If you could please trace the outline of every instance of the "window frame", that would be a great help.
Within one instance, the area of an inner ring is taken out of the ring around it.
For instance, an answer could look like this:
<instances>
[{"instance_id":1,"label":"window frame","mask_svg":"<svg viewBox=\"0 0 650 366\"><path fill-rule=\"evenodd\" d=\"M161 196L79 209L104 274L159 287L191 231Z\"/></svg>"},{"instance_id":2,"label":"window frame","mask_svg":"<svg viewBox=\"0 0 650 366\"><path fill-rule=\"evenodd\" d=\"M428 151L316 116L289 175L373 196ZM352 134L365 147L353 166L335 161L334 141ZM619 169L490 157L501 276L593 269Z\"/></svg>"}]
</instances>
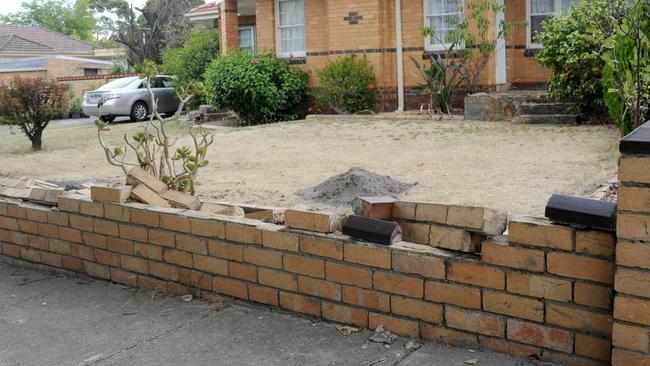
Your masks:
<instances>
[{"instance_id":1,"label":"window frame","mask_svg":"<svg viewBox=\"0 0 650 366\"><path fill-rule=\"evenodd\" d=\"M543 44L534 42L532 41L531 12L532 5L531 4L531 0L526 0L526 45L527 49L541 49L544 47ZM553 0L553 5L554 9L553 13L549 13L549 15L557 17L561 16L564 12L564 0ZM579 2L576 0L571 0L574 1Z\"/></svg>"},{"instance_id":2,"label":"window frame","mask_svg":"<svg viewBox=\"0 0 650 366\"><path fill-rule=\"evenodd\" d=\"M305 0L274 0L275 12L275 27L276 49L276 56L279 58L306 58L306 36L305 15L304 8L305 4ZM280 19L279 9L280 9L280 1L299 1L302 3L303 17L303 24L299 25L292 25L292 27L302 26L303 30L303 46L304 50L300 51L281 52Z\"/></svg>"},{"instance_id":3,"label":"window frame","mask_svg":"<svg viewBox=\"0 0 650 366\"><path fill-rule=\"evenodd\" d=\"M254 25L247 25L245 26L241 26L238 28L238 32L244 30L250 30L251 34L251 46L250 44L251 50L249 51L253 54L256 54L257 49L256 32L256 26ZM239 49L241 51L242 51L241 44L240 42Z\"/></svg>"},{"instance_id":4,"label":"window frame","mask_svg":"<svg viewBox=\"0 0 650 366\"><path fill-rule=\"evenodd\" d=\"M464 21L465 0L460 0L462 4L462 11L458 13L449 13L429 14L429 0L423 0L423 13L424 17L423 20L425 28L430 26L429 17L436 16L456 14L462 15ZM424 51L442 51L448 48L450 43L443 43L431 44L431 37L427 36L425 39Z\"/></svg>"}]
</instances>

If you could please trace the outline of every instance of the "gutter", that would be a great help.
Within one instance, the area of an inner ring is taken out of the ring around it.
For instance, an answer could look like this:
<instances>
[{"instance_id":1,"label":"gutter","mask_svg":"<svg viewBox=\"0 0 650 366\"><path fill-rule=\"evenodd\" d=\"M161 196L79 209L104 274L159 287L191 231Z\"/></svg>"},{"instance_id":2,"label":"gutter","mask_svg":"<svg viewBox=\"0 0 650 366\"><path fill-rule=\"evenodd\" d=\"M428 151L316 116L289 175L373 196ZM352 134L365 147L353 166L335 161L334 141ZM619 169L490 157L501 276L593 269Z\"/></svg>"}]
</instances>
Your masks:
<instances>
[{"instance_id":1,"label":"gutter","mask_svg":"<svg viewBox=\"0 0 650 366\"><path fill-rule=\"evenodd\" d=\"M401 0L395 0L395 11L396 47L396 51L397 77L398 101L398 107L397 112L404 112L404 81L403 58L402 30L401 7Z\"/></svg>"}]
</instances>

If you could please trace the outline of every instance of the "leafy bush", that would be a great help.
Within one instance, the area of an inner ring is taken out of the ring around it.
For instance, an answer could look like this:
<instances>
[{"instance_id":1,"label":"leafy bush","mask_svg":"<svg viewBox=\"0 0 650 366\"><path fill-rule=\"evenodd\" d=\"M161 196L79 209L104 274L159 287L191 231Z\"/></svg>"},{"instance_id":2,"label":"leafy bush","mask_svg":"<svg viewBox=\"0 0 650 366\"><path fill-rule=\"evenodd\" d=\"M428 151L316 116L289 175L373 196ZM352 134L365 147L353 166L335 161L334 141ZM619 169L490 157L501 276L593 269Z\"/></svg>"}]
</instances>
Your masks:
<instances>
[{"instance_id":1,"label":"leafy bush","mask_svg":"<svg viewBox=\"0 0 650 366\"><path fill-rule=\"evenodd\" d=\"M32 143L32 150L36 151L42 149L42 133L52 119L69 111L69 95L67 86L59 84L55 81L45 80L40 78L26 79L16 77L8 83L0 86L0 124L19 126Z\"/></svg>"},{"instance_id":2,"label":"leafy bush","mask_svg":"<svg viewBox=\"0 0 650 366\"><path fill-rule=\"evenodd\" d=\"M538 35L540 41L544 44L544 48L537 53L536 57L540 64L550 69L552 73L549 83L549 95L554 99L575 98L577 108L583 112L599 111L604 105L603 101L602 72L605 62L602 57L603 45L611 33L614 25L609 10L609 0L589 0L582 3L579 8L574 8L568 13L558 18L552 17L544 23L545 31Z\"/></svg>"},{"instance_id":3,"label":"leafy bush","mask_svg":"<svg viewBox=\"0 0 650 366\"><path fill-rule=\"evenodd\" d=\"M270 54L252 55L248 53L233 52L214 59L208 68L205 75L205 82L209 102L217 108L230 108L239 114L240 119L247 124L258 124L297 119L304 115L303 102L308 86L308 75L296 68L290 68L287 61L279 59Z\"/></svg>"},{"instance_id":4,"label":"leafy bush","mask_svg":"<svg viewBox=\"0 0 650 366\"><path fill-rule=\"evenodd\" d=\"M338 113L344 114L370 110L374 110L377 98L376 85L376 79L372 64L366 60L359 60L356 55L351 55L334 60L326 67L318 73L320 78L320 86L314 92L318 105L323 106L327 106L333 109Z\"/></svg>"}]
</instances>

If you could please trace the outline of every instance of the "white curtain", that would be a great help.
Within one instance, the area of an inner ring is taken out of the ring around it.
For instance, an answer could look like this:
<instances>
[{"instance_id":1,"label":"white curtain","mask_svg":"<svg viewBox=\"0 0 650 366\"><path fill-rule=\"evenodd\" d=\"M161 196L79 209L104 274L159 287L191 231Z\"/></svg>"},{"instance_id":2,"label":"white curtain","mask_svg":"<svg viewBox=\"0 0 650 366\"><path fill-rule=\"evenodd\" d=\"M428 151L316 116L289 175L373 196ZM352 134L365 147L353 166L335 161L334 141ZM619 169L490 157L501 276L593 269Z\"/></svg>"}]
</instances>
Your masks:
<instances>
[{"instance_id":1,"label":"white curtain","mask_svg":"<svg viewBox=\"0 0 650 366\"><path fill-rule=\"evenodd\" d=\"M304 43L304 0L278 0L278 28L280 43L279 48L281 53L287 54L293 52L304 52L305 48Z\"/></svg>"},{"instance_id":2,"label":"white curtain","mask_svg":"<svg viewBox=\"0 0 650 366\"><path fill-rule=\"evenodd\" d=\"M454 29L456 23L459 23L463 21L463 17L462 13L463 9L463 0L427 0L426 9L428 24L427 24L434 32L435 36L431 38L429 42L433 45L440 44L447 40L449 30Z\"/></svg>"}]
</instances>

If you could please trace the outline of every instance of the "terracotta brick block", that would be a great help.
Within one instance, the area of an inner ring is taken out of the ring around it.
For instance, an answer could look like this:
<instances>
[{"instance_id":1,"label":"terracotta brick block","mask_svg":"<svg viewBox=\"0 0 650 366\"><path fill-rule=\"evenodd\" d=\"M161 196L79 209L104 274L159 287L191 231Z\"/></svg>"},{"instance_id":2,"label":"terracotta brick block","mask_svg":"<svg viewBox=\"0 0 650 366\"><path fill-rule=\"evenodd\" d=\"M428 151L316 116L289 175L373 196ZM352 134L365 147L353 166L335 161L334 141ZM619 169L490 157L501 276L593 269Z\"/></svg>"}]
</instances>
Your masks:
<instances>
[{"instance_id":1,"label":"terracotta brick block","mask_svg":"<svg viewBox=\"0 0 650 366\"><path fill-rule=\"evenodd\" d=\"M137 287L154 290L157 292L162 292L162 293L166 292L167 287L167 283L165 281L142 275L137 275Z\"/></svg>"},{"instance_id":2,"label":"terracotta brick block","mask_svg":"<svg viewBox=\"0 0 650 366\"><path fill-rule=\"evenodd\" d=\"M79 259L71 257L65 257L65 255L62 259L62 265L65 269L77 272L85 272L84 263Z\"/></svg>"},{"instance_id":3,"label":"terracotta brick block","mask_svg":"<svg viewBox=\"0 0 650 366\"><path fill-rule=\"evenodd\" d=\"M578 304L595 307L606 309L611 309L613 296L611 287L576 282L574 285L574 302Z\"/></svg>"},{"instance_id":4,"label":"terracotta brick block","mask_svg":"<svg viewBox=\"0 0 650 366\"><path fill-rule=\"evenodd\" d=\"M443 279L445 278L445 262L440 258L430 256L426 256L422 254L411 254L403 252L393 251L392 254L392 268L393 270L406 273L417 274L430 278Z\"/></svg>"},{"instance_id":5,"label":"terracotta brick block","mask_svg":"<svg viewBox=\"0 0 650 366\"><path fill-rule=\"evenodd\" d=\"M30 248L46 250L49 248L49 240L48 238L44 236L34 235L28 235L27 238L27 243Z\"/></svg>"},{"instance_id":6,"label":"terracotta brick block","mask_svg":"<svg viewBox=\"0 0 650 366\"><path fill-rule=\"evenodd\" d=\"M110 221L98 219L93 219L93 231L98 234L108 235L116 237L119 236L119 228L117 223Z\"/></svg>"},{"instance_id":7,"label":"terracotta brick block","mask_svg":"<svg viewBox=\"0 0 650 366\"><path fill-rule=\"evenodd\" d=\"M16 205L8 205L7 208L7 216L20 219L27 219L27 208Z\"/></svg>"},{"instance_id":8,"label":"terracotta brick block","mask_svg":"<svg viewBox=\"0 0 650 366\"><path fill-rule=\"evenodd\" d=\"M569 302L572 297L572 285L570 281L559 279L552 277L535 275L531 275L515 272L507 272L507 291L513 293L565 302Z\"/></svg>"},{"instance_id":9,"label":"terracotta brick block","mask_svg":"<svg viewBox=\"0 0 650 366\"><path fill-rule=\"evenodd\" d=\"M254 247L247 246L243 248L244 261L253 264L276 269L282 269L282 260L283 254L281 252Z\"/></svg>"},{"instance_id":10,"label":"terracotta brick block","mask_svg":"<svg viewBox=\"0 0 650 366\"><path fill-rule=\"evenodd\" d=\"M381 292L370 290L360 289L355 287L343 286L342 289L342 301L351 304L357 305L365 308L369 308L384 312L390 312L390 295Z\"/></svg>"},{"instance_id":11,"label":"terracotta brick block","mask_svg":"<svg viewBox=\"0 0 650 366\"><path fill-rule=\"evenodd\" d=\"M113 267L120 267L121 260L120 258L120 254L110 252L97 249L99 250L95 250L95 257L97 262L101 264L107 265Z\"/></svg>"},{"instance_id":12,"label":"terracotta brick block","mask_svg":"<svg viewBox=\"0 0 650 366\"><path fill-rule=\"evenodd\" d=\"M147 274L149 273L149 268L148 264L149 262L143 259L125 255L121 255L121 266L123 269L138 273Z\"/></svg>"},{"instance_id":13,"label":"terracotta brick block","mask_svg":"<svg viewBox=\"0 0 650 366\"><path fill-rule=\"evenodd\" d=\"M17 230L18 230L24 233L33 234L38 234L38 223L34 221L30 221L21 219L17 220L13 219L9 219L17 221Z\"/></svg>"},{"instance_id":14,"label":"terracotta brick block","mask_svg":"<svg viewBox=\"0 0 650 366\"><path fill-rule=\"evenodd\" d=\"M586 335L585 334L577 333L575 337L575 353L579 355L585 356L596 359L606 361L610 361L611 341L603 338Z\"/></svg>"},{"instance_id":15,"label":"terracotta brick block","mask_svg":"<svg viewBox=\"0 0 650 366\"><path fill-rule=\"evenodd\" d=\"M27 216L26 219L30 221L33 221L43 223L47 223L47 217L48 211L39 207L37 208L26 208L25 211Z\"/></svg>"},{"instance_id":16,"label":"terracotta brick block","mask_svg":"<svg viewBox=\"0 0 650 366\"><path fill-rule=\"evenodd\" d=\"M389 249L357 243L346 243L344 246L344 257L345 261L353 263L362 264L375 267L390 269L391 267L391 253Z\"/></svg>"},{"instance_id":17,"label":"terracotta brick block","mask_svg":"<svg viewBox=\"0 0 650 366\"><path fill-rule=\"evenodd\" d=\"M160 226L161 228L173 231L185 233L191 233L191 228L190 219L184 216L169 214L160 214Z\"/></svg>"},{"instance_id":18,"label":"terracotta brick block","mask_svg":"<svg viewBox=\"0 0 650 366\"><path fill-rule=\"evenodd\" d=\"M228 262L228 271L230 277L232 277L252 282L257 282L257 267L241 263L233 262Z\"/></svg>"},{"instance_id":19,"label":"terracotta brick block","mask_svg":"<svg viewBox=\"0 0 650 366\"><path fill-rule=\"evenodd\" d=\"M315 212L295 210L286 210L285 215L285 225L288 227L303 230L325 233L329 233L340 230L341 218L337 215Z\"/></svg>"},{"instance_id":20,"label":"terracotta brick block","mask_svg":"<svg viewBox=\"0 0 650 366\"><path fill-rule=\"evenodd\" d=\"M605 283L613 283L614 279L614 263L606 260L565 253L560 253L552 252L547 254L547 272L563 276L576 278Z\"/></svg>"},{"instance_id":21,"label":"terracotta brick block","mask_svg":"<svg viewBox=\"0 0 650 366\"><path fill-rule=\"evenodd\" d=\"M151 227L160 227L160 215L158 212L141 209L131 209L131 223L136 224L143 225Z\"/></svg>"},{"instance_id":22,"label":"terracotta brick block","mask_svg":"<svg viewBox=\"0 0 650 366\"><path fill-rule=\"evenodd\" d=\"M223 294L237 298L248 300L248 289L246 283L241 281L220 277L213 277L213 290L218 293Z\"/></svg>"},{"instance_id":23,"label":"terracotta brick block","mask_svg":"<svg viewBox=\"0 0 650 366\"><path fill-rule=\"evenodd\" d=\"M650 334L649 329L635 326L627 325L616 322L613 326L612 343L614 347L617 347L646 353L650 353Z\"/></svg>"},{"instance_id":24,"label":"terracotta brick block","mask_svg":"<svg viewBox=\"0 0 650 366\"><path fill-rule=\"evenodd\" d=\"M302 276L298 276L298 291L305 294L317 297L325 298L340 301L341 299L341 285L322 280Z\"/></svg>"},{"instance_id":25,"label":"terracotta brick block","mask_svg":"<svg viewBox=\"0 0 650 366\"><path fill-rule=\"evenodd\" d=\"M505 274L501 269L471 263L455 262L450 262L447 266L448 270L447 277L449 280L483 287L492 288L501 290L505 288Z\"/></svg>"},{"instance_id":26,"label":"terracotta brick block","mask_svg":"<svg viewBox=\"0 0 650 366\"><path fill-rule=\"evenodd\" d=\"M650 269L650 262L645 258L650 258L650 245L643 243L637 243L619 240L616 245L616 263L623 266Z\"/></svg>"},{"instance_id":27,"label":"terracotta brick block","mask_svg":"<svg viewBox=\"0 0 650 366\"><path fill-rule=\"evenodd\" d=\"M641 297L650 298L650 289L647 285L650 280L650 272L636 270L620 267L616 269L615 284L614 288L617 292Z\"/></svg>"},{"instance_id":28,"label":"terracotta brick block","mask_svg":"<svg viewBox=\"0 0 650 366\"><path fill-rule=\"evenodd\" d=\"M157 246L140 243L134 243L134 255L144 258L151 259L159 261L162 261L162 248Z\"/></svg>"},{"instance_id":29,"label":"terracotta brick block","mask_svg":"<svg viewBox=\"0 0 650 366\"><path fill-rule=\"evenodd\" d=\"M323 260L314 259L297 255L293 255L285 254L283 261L283 267L285 271L292 272L317 278L325 278L325 264Z\"/></svg>"},{"instance_id":30,"label":"terracotta brick block","mask_svg":"<svg viewBox=\"0 0 650 366\"><path fill-rule=\"evenodd\" d=\"M644 325L650 325L650 301L643 299L637 299L619 295L614 298L614 318L616 319Z\"/></svg>"},{"instance_id":31,"label":"terracotta brick block","mask_svg":"<svg viewBox=\"0 0 650 366\"><path fill-rule=\"evenodd\" d=\"M107 250L123 254L127 254L131 255L134 253L133 242L128 240L109 237L106 240L106 248Z\"/></svg>"},{"instance_id":32,"label":"terracotta brick block","mask_svg":"<svg viewBox=\"0 0 650 366\"><path fill-rule=\"evenodd\" d=\"M71 244L70 247L70 254L75 257L83 259L89 261L94 261L95 259L94 253L94 249L86 246L81 245Z\"/></svg>"},{"instance_id":33,"label":"terracotta brick block","mask_svg":"<svg viewBox=\"0 0 650 366\"><path fill-rule=\"evenodd\" d=\"M255 227L236 224L230 223L226 223L226 239L229 241L239 242L253 244L262 244L262 231Z\"/></svg>"},{"instance_id":34,"label":"terracotta brick block","mask_svg":"<svg viewBox=\"0 0 650 366\"><path fill-rule=\"evenodd\" d=\"M137 283L137 274L115 268L110 268L110 277L111 281L132 287L136 287Z\"/></svg>"},{"instance_id":35,"label":"terracotta brick block","mask_svg":"<svg viewBox=\"0 0 650 366\"><path fill-rule=\"evenodd\" d=\"M250 284L249 287L249 299L256 302L266 304L273 306L279 306L279 294L278 296L279 290L263 286L254 285Z\"/></svg>"},{"instance_id":36,"label":"terracotta brick block","mask_svg":"<svg viewBox=\"0 0 650 366\"><path fill-rule=\"evenodd\" d=\"M264 230L266 231L262 231L262 243L264 247L289 251L295 252L298 251L299 245L299 236L294 234L287 233L275 231L268 231Z\"/></svg>"},{"instance_id":37,"label":"terracotta brick block","mask_svg":"<svg viewBox=\"0 0 650 366\"><path fill-rule=\"evenodd\" d=\"M146 242L148 240L147 229L143 227L124 224L119 224L119 237L126 239L142 241Z\"/></svg>"},{"instance_id":38,"label":"terracotta brick block","mask_svg":"<svg viewBox=\"0 0 650 366\"><path fill-rule=\"evenodd\" d=\"M208 256L194 254L194 268L207 272L214 274L226 276L228 275L228 262L225 260Z\"/></svg>"},{"instance_id":39,"label":"terracotta brick block","mask_svg":"<svg viewBox=\"0 0 650 366\"><path fill-rule=\"evenodd\" d=\"M401 275L389 272L373 272L373 287L376 289L402 295L411 297L422 298L424 291L423 280L418 278Z\"/></svg>"},{"instance_id":40,"label":"terracotta brick block","mask_svg":"<svg viewBox=\"0 0 650 366\"><path fill-rule=\"evenodd\" d=\"M622 214L618 213L616 220L616 224L617 226L616 231L618 238L622 238L630 240L648 240L650 237L650 216L626 214Z\"/></svg>"},{"instance_id":41,"label":"terracotta brick block","mask_svg":"<svg viewBox=\"0 0 650 366\"><path fill-rule=\"evenodd\" d=\"M415 220L420 221L440 223L442 224L446 223L448 211L448 207L447 205L428 203L417 203L415 211Z\"/></svg>"},{"instance_id":42,"label":"terracotta brick block","mask_svg":"<svg viewBox=\"0 0 650 366\"><path fill-rule=\"evenodd\" d=\"M576 252L590 255L601 256L613 256L615 249L615 237L613 234L599 231L581 231L576 231Z\"/></svg>"},{"instance_id":43,"label":"terracotta brick block","mask_svg":"<svg viewBox=\"0 0 650 366\"><path fill-rule=\"evenodd\" d=\"M339 260L343 260L343 242L338 240L312 236L300 235L300 251L305 253Z\"/></svg>"},{"instance_id":44,"label":"terracotta brick block","mask_svg":"<svg viewBox=\"0 0 650 366\"><path fill-rule=\"evenodd\" d=\"M505 322L503 317L477 311L462 310L454 307L446 306L445 313L445 317L447 324L449 327L485 335L503 337L505 330Z\"/></svg>"},{"instance_id":45,"label":"terracotta brick block","mask_svg":"<svg viewBox=\"0 0 650 366\"><path fill-rule=\"evenodd\" d=\"M482 243L481 256L482 261L486 263L530 271L535 272L544 272L545 255L543 251L510 246L506 243L498 242L494 240L488 240Z\"/></svg>"},{"instance_id":46,"label":"terracotta brick block","mask_svg":"<svg viewBox=\"0 0 650 366\"><path fill-rule=\"evenodd\" d=\"M398 201L394 203L393 208L392 216L396 219L406 219L411 220L415 219L416 209L416 203L412 202L402 202Z\"/></svg>"},{"instance_id":47,"label":"terracotta brick block","mask_svg":"<svg viewBox=\"0 0 650 366\"><path fill-rule=\"evenodd\" d=\"M78 230L66 227L59 227L58 232L59 230L59 238L62 240L70 242L78 243L82 243L82 236L80 231Z\"/></svg>"},{"instance_id":48,"label":"terracotta brick block","mask_svg":"<svg viewBox=\"0 0 650 366\"><path fill-rule=\"evenodd\" d=\"M93 232L93 219L88 217L78 216L74 215L70 215L69 220L70 218L70 226L73 228L88 232ZM0 223L0 227L2 226Z\"/></svg>"},{"instance_id":49,"label":"terracotta brick block","mask_svg":"<svg viewBox=\"0 0 650 366\"><path fill-rule=\"evenodd\" d=\"M175 247L175 239L176 235L173 232L169 231L153 229L148 229L148 240L150 243L172 248Z\"/></svg>"},{"instance_id":50,"label":"terracotta brick block","mask_svg":"<svg viewBox=\"0 0 650 366\"><path fill-rule=\"evenodd\" d=\"M59 196L57 200L57 206L61 211L68 212L78 213L80 210L80 206L81 200L79 200L79 197L63 196Z\"/></svg>"},{"instance_id":51,"label":"terracotta brick block","mask_svg":"<svg viewBox=\"0 0 650 366\"><path fill-rule=\"evenodd\" d=\"M64 241L60 240L50 240L49 247L49 249L53 252L64 255L70 255L70 244Z\"/></svg>"},{"instance_id":52,"label":"terracotta brick block","mask_svg":"<svg viewBox=\"0 0 650 366\"><path fill-rule=\"evenodd\" d=\"M417 321L408 320L385 315L371 312L369 315L369 329L376 329L379 325L383 325L384 328L398 335L415 338L419 337L419 329Z\"/></svg>"},{"instance_id":53,"label":"terracotta brick block","mask_svg":"<svg viewBox=\"0 0 650 366\"><path fill-rule=\"evenodd\" d=\"M621 349L616 348L612 350L611 365L614 366L628 366L632 365L645 366L650 365L650 355L645 354L641 354Z\"/></svg>"},{"instance_id":54,"label":"terracotta brick block","mask_svg":"<svg viewBox=\"0 0 650 366\"><path fill-rule=\"evenodd\" d=\"M462 229L455 228L441 225L432 224L430 227L429 242L431 246L457 251L468 252L476 252L480 250L481 242L483 238L479 235L474 234Z\"/></svg>"},{"instance_id":55,"label":"terracotta brick block","mask_svg":"<svg viewBox=\"0 0 650 366\"><path fill-rule=\"evenodd\" d=\"M130 186L120 186L112 187L102 186L98 186L92 185L90 191L91 189L91 198L93 201L106 202L124 203L129 197L131 193L132 187Z\"/></svg>"},{"instance_id":56,"label":"terracotta brick block","mask_svg":"<svg viewBox=\"0 0 650 366\"><path fill-rule=\"evenodd\" d=\"M99 218L104 217L104 206L102 203L85 201L80 201L80 208L79 213L90 216L99 217Z\"/></svg>"},{"instance_id":57,"label":"terracotta brick block","mask_svg":"<svg viewBox=\"0 0 650 366\"><path fill-rule=\"evenodd\" d=\"M321 304L319 300L309 297L299 295L282 291L280 291L279 296L280 306L284 309L300 313L315 316L320 316L321 312Z\"/></svg>"},{"instance_id":58,"label":"terracotta brick block","mask_svg":"<svg viewBox=\"0 0 650 366\"><path fill-rule=\"evenodd\" d=\"M18 221L14 218L4 217L0 217L0 228L6 229L9 230L15 230L13 231L19 230Z\"/></svg>"},{"instance_id":59,"label":"terracotta brick block","mask_svg":"<svg viewBox=\"0 0 650 366\"><path fill-rule=\"evenodd\" d=\"M165 200L167 200L172 207L192 210L196 210L200 207L201 203L198 197L190 195L185 193L170 189L162 193L161 197Z\"/></svg>"},{"instance_id":60,"label":"terracotta brick block","mask_svg":"<svg viewBox=\"0 0 650 366\"><path fill-rule=\"evenodd\" d=\"M59 238L59 233L58 226L50 224L40 223L38 223L38 234L45 237L52 238Z\"/></svg>"},{"instance_id":61,"label":"terracotta brick block","mask_svg":"<svg viewBox=\"0 0 650 366\"><path fill-rule=\"evenodd\" d=\"M228 243L217 240L209 240L208 243L208 252L211 256L215 256L221 258L238 261L244 261L244 253L243 255L244 247L241 245Z\"/></svg>"},{"instance_id":62,"label":"terracotta brick block","mask_svg":"<svg viewBox=\"0 0 650 366\"><path fill-rule=\"evenodd\" d=\"M445 328L439 325L432 325L423 323L420 332L422 338L436 342L444 342L456 346L464 346L475 345L478 343L476 335L471 334L451 329Z\"/></svg>"},{"instance_id":63,"label":"terracotta brick block","mask_svg":"<svg viewBox=\"0 0 650 366\"><path fill-rule=\"evenodd\" d=\"M650 158L646 157L622 157L619 162L619 166L618 177L621 182L650 183L650 173L647 168L650 164Z\"/></svg>"},{"instance_id":64,"label":"terracotta brick block","mask_svg":"<svg viewBox=\"0 0 650 366\"><path fill-rule=\"evenodd\" d=\"M47 214L47 222L50 224L55 224L53 225L68 227L69 225L69 214L63 212L55 211L48 211Z\"/></svg>"},{"instance_id":65,"label":"terracotta brick block","mask_svg":"<svg viewBox=\"0 0 650 366\"><path fill-rule=\"evenodd\" d=\"M507 319L507 338L516 341L537 346L570 353L573 351L573 338L570 332L555 328L548 327L543 325L526 322L515 319Z\"/></svg>"},{"instance_id":66,"label":"terracotta brick block","mask_svg":"<svg viewBox=\"0 0 650 366\"><path fill-rule=\"evenodd\" d=\"M185 252L173 249L165 249L163 253L163 258L167 263L180 265L181 266L191 268L193 267L193 258L191 253Z\"/></svg>"},{"instance_id":67,"label":"terracotta brick block","mask_svg":"<svg viewBox=\"0 0 650 366\"><path fill-rule=\"evenodd\" d=\"M104 204L104 216L106 219L118 221L123 222L131 222L131 212L130 208L125 206L119 205L108 204Z\"/></svg>"},{"instance_id":68,"label":"terracotta brick block","mask_svg":"<svg viewBox=\"0 0 650 366\"><path fill-rule=\"evenodd\" d=\"M209 275L202 272L191 270L184 268L177 268L178 275L180 283L195 288L200 288L205 290L212 291L212 276Z\"/></svg>"},{"instance_id":69,"label":"terracotta brick block","mask_svg":"<svg viewBox=\"0 0 650 366\"><path fill-rule=\"evenodd\" d=\"M142 184L157 193L160 194L167 190L167 186L161 181L156 178L156 177L145 170L139 167L133 167L128 173L127 180L127 184L134 186L140 184Z\"/></svg>"},{"instance_id":70,"label":"terracotta brick block","mask_svg":"<svg viewBox=\"0 0 650 366\"><path fill-rule=\"evenodd\" d=\"M483 309L490 312L541 322L544 322L544 302L524 297L497 292L489 291L483 291Z\"/></svg>"},{"instance_id":71,"label":"terracotta brick block","mask_svg":"<svg viewBox=\"0 0 650 366\"><path fill-rule=\"evenodd\" d=\"M105 236L97 234L92 233L82 232L82 237L83 243L89 246L90 246L102 249L106 249L107 247L107 239ZM116 239L119 240L121 239Z\"/></svg>"},{"instance_id":72,"label":"terracotta brick block","mask_svg":"<svg viewBox=\"0 0 650 366\"><path fill-rule=\"evenodd\" d=\"M225 239L225 223L214 220L212 220L197 218L191 218L190 220L191 230L192 234L197 235L204 236L212 238Z\"/></svg>"},{"instance_id":73,"label":"terracotta brick block","mask_svg":"<svg viewBox=\"0 0 650 366\"><path fill-rule=\"evenodd\" d=\"M92 277L110 280L110 268L106 266L95 263L89 262L84 262L85 273Z\"/></svg>"},{"instance_id":74,"label":"terracotta brick block","mask_svg":"<svg viewBox=\"0 0 650 366\"><path fill-rule=\"evenodd\" d=\"M330 262L326 262L325 266L326 270L326 279L337 283L356 286L364 288L372 288L372 272L367 269L341 264Z\"/></svg>"},{"instance_id":75,"label":"terracotta brick block","mask_svg":"<svg viewBox=\"0 0 650 366\"><path fill-rule=\"evenodd\" d=\"M480 336L479 341L482 346L493 351L506 354L517 357L526 358L541 358L541 351L538 347L512 342L504 339Z\"/></svg>"},{"instance_id":76,"label":"terracotta brick block","mask_svg":"<svg viewBox=\"0 0 650 366\"><path fill-rule=\"evenodd\" d=\"M171 281L178 281L178 272L176 267L167 264L156 262L151 261L147 263L149 264L148 271L152 276L160 278Z\"/></svg>"},{"instance_id":77,"label":"terracotta brick block","mask_svg":"<svg viewBox=\"0 0 650 366\"><path fill-rule=\"evenodd\" d=\"M605 335L611 335L613 320L610 314L599 313L587 310L588 309L574 307L552 303L546 303L546 323L558 325L567 328L579 330L583 332L591 334L595 333Z\"/></svg>"},{"instance_id":78,"label":"terracotta brick block","mask_svg":"<svg viewBox=\"0 0 650 366\"><path fill-rule=\"evenodd\" d=\"M620 210L642 212L650 212L650 188L644 187L634 187L623 185L619 186L617 191L618 197L618 209Z\"/></svg>"},{"instance_id":79,"label":"terracotta brick block","mask_svg":"<svg viewBox=\"0 0 650 366\"><path fill-rule=\"evenodd\" d=\"M402 239L408 242L423 244L429 244L429 241L431 226L430 224L421 223L403 222L399 222L400 226L403 232Z\"/></svg>"},{"instance_id":80,"label":"terracotta brick block","mask_svg":"<svg viewBox=\"0 0 650 366\"><path fill-rule=\"evenodd\" d=\"M206 254L208 253L206 241L202 239L187 235L176 235L176 248L186 251L199 254Z\"/></svg>"},{"instance_id":81,"label":"terracotta brick block","mask_svg":"<svg viewBox=\"0 0 650 366\"><path fill-rule=\"evenodd\" d=\"M322 304L322 317L329 320L345 324L350 324L362 328L368 328L368 312L364 310L323 301Z\"/></svg>"},{"instance_id":82,"label":"terracotta brick block","mask_svg":"<svg viewBox=\"0 0 650 366\"><path fill-rule=\"evenodd\" d=\"M262 267L258 269L258 279L259 283L276 288L282 289L290 291L297 291L297 283L296 276L297 275L281 271L269 269Z\"/></svg>"},{"instance_id":83,"label":"terracotta brick block","mask_svg":"<svg viewBox=\"0 0 650 366\"><path fill-rule=\"evenodd\" d=\"M509 225L509 231L508 238L510 242L515 243L558 249L569 250L573 250L573 229L567 226L555 225L549 221L551 220L526 217L522 216L516 216L511 219Z\"/></svg>"},{"instance_id":84,"label":"terracotta brick block","mask_svg":"<svg viewBox=\"0 0 650 366\"><path fill-rule=\"evenodd\" d=\"M394 314L400 315L416 319L420 319L434 324L438 324L442 322L442 305L430 303L429 302L396 296L391 296L391 312Z\"/></svg>"},{"instance_id":85,"label":"terracotta brick block","mask_svg":"<svg viewBox=\"0 0 650 366\"><path fill-rule=\"evenodd\" d=\"M41 263L45 264L50 266L59 268L62 267L62 256L58 254L47 252L41 252L40 255L40 259Z\"/></svg>"},{"instance_id":86,"label":"terracotta brick block","mask_svg":"<svg viewBox=\"0 0 650 366\"><path fill-rule=\"evenodd\" d=\"M470 230L479 232L493 236L502 234L506 227L507 213L480 207L458 206L453 205L448 207L447 213L446 224L466 228Z\"/></svg>"},{"instance_id":87,"label":"terracotta brick block","mask_svg":"<svg viewBox=\"0 0 650 366\"><path fill-rule=\"evenodd\" d=\"M467 308L471 308L480 309L481 305L481 293L479 289L470 287L450 284L440 282L426 281L424 298L429 301L455 305Z\"/></svg>"}]
</instances>

